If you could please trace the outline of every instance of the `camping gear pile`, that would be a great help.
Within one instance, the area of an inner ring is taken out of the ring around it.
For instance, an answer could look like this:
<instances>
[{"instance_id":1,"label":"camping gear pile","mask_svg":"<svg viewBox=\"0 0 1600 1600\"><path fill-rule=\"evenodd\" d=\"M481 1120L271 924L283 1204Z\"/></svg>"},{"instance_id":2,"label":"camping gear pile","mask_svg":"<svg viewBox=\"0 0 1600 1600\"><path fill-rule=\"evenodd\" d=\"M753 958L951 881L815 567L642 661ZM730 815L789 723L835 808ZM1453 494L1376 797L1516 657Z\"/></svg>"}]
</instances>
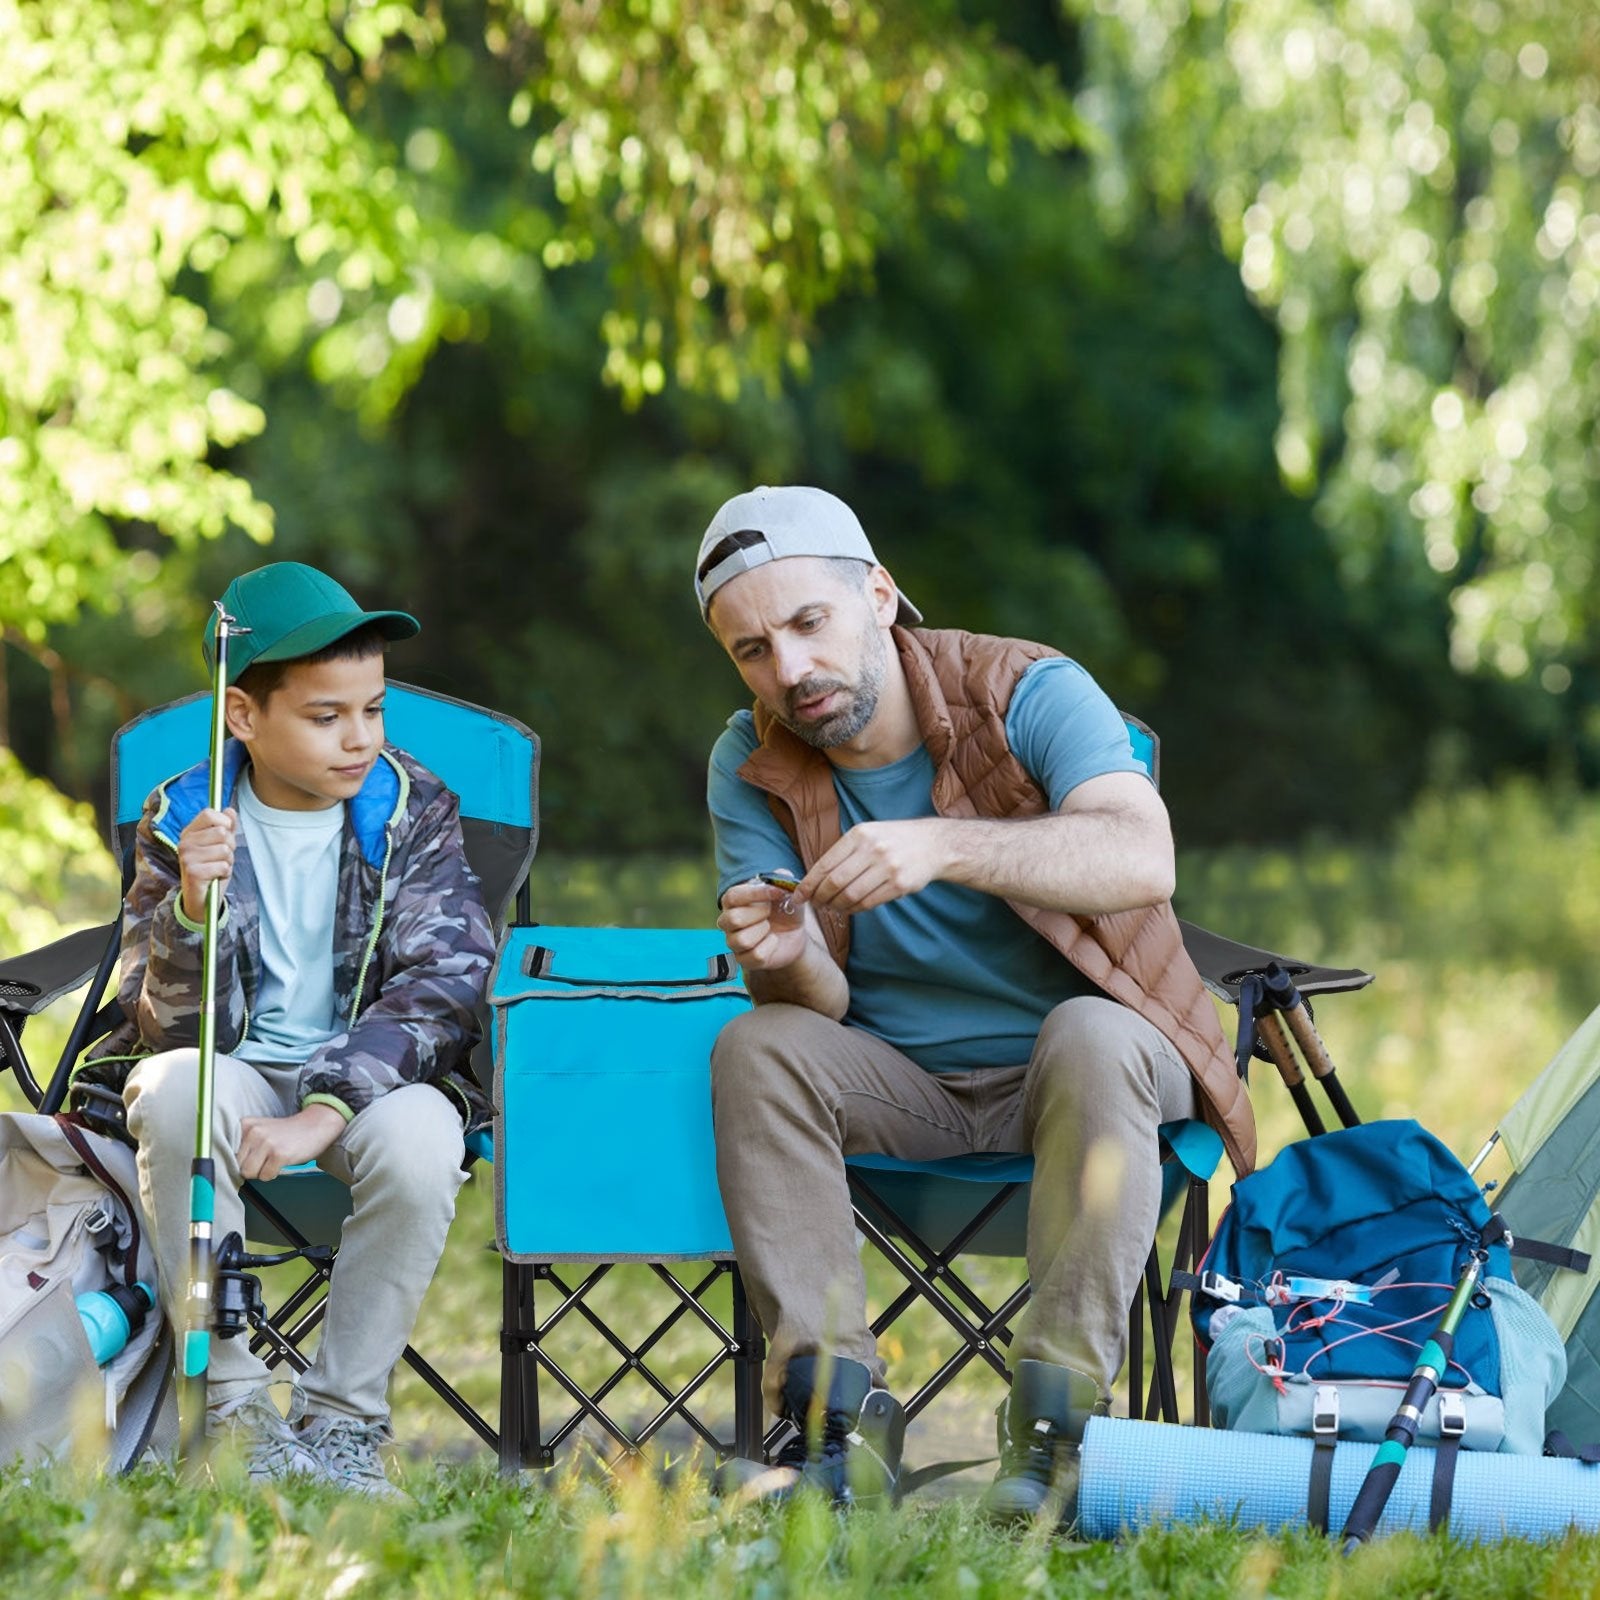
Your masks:
<instances>
[{"instance_id":1,"label":"camping gear pile","mask_svg":"<svg viewBox=\"0 0 1600 1600\"><path fill-rule=\"evenodd\" d=\"M1568 1442L1600 1440L1600 1316L1594 1246L1600 1239L1600 1011L1595 1012L1516 1105L1472 1166L1501 1141L1514 1169L1494 1212L1466 1166L1414 1121L1361 1124L1291 1144L1267 1166L1238 1182L1200 1269L1188 1281L1215 1429L1096 1418L1084 1439L1078 1530L1086 1538L1114 1536L1156 1522L1223 1516L1252 1527L1341 1529L1347 1551L1377 1533L1446 1527L1462 1538L1561 1537L1570 1529L1600 1530L1600 1445Z\"/></svg>"}]
</instances>

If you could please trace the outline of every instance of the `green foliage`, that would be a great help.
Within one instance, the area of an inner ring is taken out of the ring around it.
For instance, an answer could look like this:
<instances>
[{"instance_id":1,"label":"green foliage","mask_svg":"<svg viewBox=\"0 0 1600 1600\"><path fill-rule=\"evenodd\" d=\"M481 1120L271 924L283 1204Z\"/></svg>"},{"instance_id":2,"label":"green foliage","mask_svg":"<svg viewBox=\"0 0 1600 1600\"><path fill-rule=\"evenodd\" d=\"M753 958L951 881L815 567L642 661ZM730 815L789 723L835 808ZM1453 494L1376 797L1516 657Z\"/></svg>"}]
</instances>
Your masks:
<instances>
[{"instance_id":1,"label":"green foliage","mask_svg":"<svg viewBox=\"0 0 1600 1600\"><path fill-rule=\"evenodd\" d=\"M0 879L0 959L35 951L83 926L110 921L116 910L119 886L115 864L96 832L93 814L87 806L67 801L52 785L27 773L10 751L0 747L0 845L7 867ZM46 1074L55 1066L71 1020L65 1014L73 1002L59 1003L27 1028L27 1049L37 1074ZM10 1073L0 1074L0 1109L21 1109L21 1096Z\"/></svg>"},{"instance_id":2,"label":"green foliage","mask_svg":"<svg viewBox=\"0 0 1600 1600\"><path fill-rule=\"evenodd\" d=\"M308 262L336 256L341 274L366 281L391 275L383 212L369 202L379 183L326 70L352 62L324 4L212 4L175 11L152 0L68 0L47 6L0 3L0 259L0 553L0 624L38 641L48 624L72 618L87 598L106 606L150 586L154 563L118 535L147 529L184 544L236 526L258 540L270 536L271 515L244 480L215 463L215 454L260 431L265 417L216 370L227 344L192 291L237 248L279 240ZM372 13L351 33L375 47L383 30Z\"/></svg>"},{"instance_id":3,"label":"green foliage","mask_svg":"<svg viewBox=\"0 0 1600 1600\"><path fill-rule=\"evenodd\" d=\"M1278 480L1277 345L1193 209L1152 218L1129 201L1129 228L1108 238L1096 197L1108 180L1073 151L1078 40L1052 7L654 0L599 7L512 0L189 8L172 27L155 5L76 0L61 7L0 7L0 137L20 178L0 200L0 435L0 626L8 643L9 737L28 765L77 795L94 795L109 730L142 707L199 685L193 640L209 596L264 555L319 561L361 593L418 608L425 635L395 656L396 674L512 710L545 736L548 837L565 849L693 849L703 836L703 756L742 690L698 623L682 568L717 501L754 481L824 481L858 507L891 565L936 623L1038 637L1072 651L1167 739L1169 791L1188 841L1293 836L1314 823L1368 834L1430 778L1545 765L1573 750L1583 777L1600 770L1600 728L1586 728L1581 696L1457 680L1447 651L1451 588L1397 522L1374 565L1351 517L1322 528ZM1149 82L1130 80L1122 125L1167 192L1211 148ZM1087 24L1103 81L1113 15ZM1434 729L1469 729L1447 768ZM1177 118L1140 144L1134 114ZM1231 71L1221 59L1183 65L1190 76ZM1542 127L1532 100L1502 118Z\"/></svg>"},{"instance_id":4,"label":"green foliage","mask_svg":"<svg viewBox=\"0 0 1600 1600\"><path fill-rule=\"evenodd\" d=\"M1224 6L1187 0L1070 0L1084 24L1089 67L1080 106L1107 135L1098 183L1111 215L1141 227L1147 194L1169 207L1203 196L1247 289L1272 316L1282 339L1276 452L1286 480L1318 499L1350 580L1375 592L1394 583L1448 588L1453 606L1452 661L1564 692L1595 651L1586 625L1597 593L1593 504L1600 367L1600 19L1587 1L1385 0L1329 6L1317 0L1256 0Z\"/></svg>"},{"instance_id":5,"label":"green foliage","mask_svg":"<svg viewBox=\"0 0 1600 1600\"><path fill-rule=\"evenodd\" d=\"M685 388L709 388L732 402L751 373L773 380L786 365L805 369L816 312L846 284L865 279L881 246L914 214L926 173L947 178L963 147L983 149L994 178L1005 176L1014 139L1054 149L1073 140L1077 123L1054 75L964 25L955 5L845 4L840 0L778 0L754 7L737 0L642 0L597 10L583 0L509 0L506 27L490 26L490 48L527 73L510 110L515 124L545 122L530 152L535 171L548 173L564 219L542 252L547 266L602 253L612 261L616 301L605 317L606 373L632 402L665 389L669 371Z\"/></svg>"},{"instance_id":6,"label":"green foliage","mask_svg":"<svg viewBox=\"0 0 1600 1600\"><path fill-rule=\"evenodd\" d=\"M1315 843L1299 849L1186 852L1179 865L1179 914L1237 938L1328 965L1360 967L1377 974L1371 990L1316 1002L1318 1021L1364 1114L1419 1115L1464 1159L1480 1146L1503 1113L1599 1000L1592 954L1600 937L1600 808L1590 797L1512 781L1495 790L1436 791L1425 795L1380 844ZM1294 1133L1283 1097L1256 1094L1268 1111L1269 1147Z\"/></svg>"},{"instance_id":7,"label":"green foliage","mask_svg":"<svg viewBox=\"0 0 1600 1600\"><path fill-rule=\"evenodd\" d=\"M66 801L51 785L26 773L12 753L0 747L0 838L5 839L6 872L0 880L0 950L10 954L36 949L90 920L109 918L115 909L118 890L115 866L97 834L90 808Z\"/></svg>"},{"instance_id":8,"label":"green foliage","mask_svg":"<svg viewBox=\"0 0 1600 1600\"><path fill-rule=\"evenodd\" d=\"M105 605L153 575L125 546L142 529L186 544L234 525L259 540L272 532L269 506L215 458L265 426L248 370L223 378L232 343L213 306L252 301L240 318L260 356L281 358L309 342L312 367L329 384L359 389L373 419L397 405L441 337L466 338L483 292L530 285L516 255L531 243L547 270L608 251L615 280L605 323L611 377L633 398L662 389L668 351L681 381L735 393L746 374L802 362L816 309L869 267L895 196L961 144L985 144L999 173L1014 136L1064 143L1074 119L1051 77L959 30L933 28L912 9L790 5L755 11L713 3L594 8L515 4L439 9L319 0L170 9L150 1L73 0L45 7L0 4L0 253L8 263L0 285L1 622L34 641L92 597ZM474 53L487 53L523 178L491 229L460 229L449 214L454 151L439 130L416 121L397 161L381 112L391 79L420 98L458 94ZM801 73L781 64L788 50L810 58Z\"/></svg>"}]
</instances>

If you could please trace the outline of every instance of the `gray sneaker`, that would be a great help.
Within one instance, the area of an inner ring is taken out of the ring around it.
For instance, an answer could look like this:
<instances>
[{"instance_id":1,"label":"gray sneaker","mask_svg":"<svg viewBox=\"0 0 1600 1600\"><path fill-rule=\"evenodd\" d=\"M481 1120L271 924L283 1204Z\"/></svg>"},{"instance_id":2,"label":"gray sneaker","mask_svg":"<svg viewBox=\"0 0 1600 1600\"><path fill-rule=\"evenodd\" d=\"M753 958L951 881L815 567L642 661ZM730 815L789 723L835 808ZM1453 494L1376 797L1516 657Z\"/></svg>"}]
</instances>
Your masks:
<instances>
[{"instance_id":1,"label":"gray sneaker","mask_svg":"<svg viewBox=\"0 0 1600 1600\"><path fill-rule=\"evenodd\" d=\"M393 1438L387 1424L338 1415L326 1415L305 1418L295 1436L298 1444L314 1458L316 1475L322 1480L343 1489L386 1500L403 1501L409 1498L390 1480L379 1447Z\"/></svg>"},{"instance_id":2,"label":"gray sneaker","mask_svg":"<svg viewBox=\"0 0 1600 1600\"><path fill-rule=\"evenodd\" d=\"M297 1475L315 1475L319 1469L316 1457L303 1447L264 1386L228 1405L208 1408L206 1424L207 1439L237 1454L244 1463L249 1476L254 1481L279 1480Z\"/></svg>"}]
</instances>

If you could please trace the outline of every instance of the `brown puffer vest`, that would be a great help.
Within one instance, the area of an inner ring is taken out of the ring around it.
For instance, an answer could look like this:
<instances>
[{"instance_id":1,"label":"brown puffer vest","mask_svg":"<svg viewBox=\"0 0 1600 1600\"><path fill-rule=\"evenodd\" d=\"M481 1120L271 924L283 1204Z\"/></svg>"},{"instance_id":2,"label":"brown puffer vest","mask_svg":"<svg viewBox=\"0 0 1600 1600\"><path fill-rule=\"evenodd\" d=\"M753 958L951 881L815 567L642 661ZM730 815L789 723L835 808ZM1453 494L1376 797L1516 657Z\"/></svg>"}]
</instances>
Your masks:
<instances>
[{"instance_id":1,"label":"brown puffer vest","mask_svg":"<svg viewBox=\"0 0 1600 1600\"><path fill-rule=\"evenodd\" d=\"M1099 989L1151 1021L1176 1046L1196 1080L1203 1116L1220 1134L1236 1175L1243 1176L1255 1165L1256 1139L1252 1109L1223 1036L1215 1009L1188 954L1170 903L1093 917L1048 911L1008 900L1010 907ZM1022 818L1047 814L1047 798L1010 751L1005 734L1005 716L1017 682L1031 662L1061 653L1043 645L958 631L893 628L919 730L935 767L932 799L941 817ZM807 869L841 836L832 767L826 757L782 726L758 704L753 715L761 744L738 771L741 779L768 793L774 814L790 835ZM820 919L830 952L842 969L849 951L849 918L823 913Z\"/></svg>"}]
</instances>

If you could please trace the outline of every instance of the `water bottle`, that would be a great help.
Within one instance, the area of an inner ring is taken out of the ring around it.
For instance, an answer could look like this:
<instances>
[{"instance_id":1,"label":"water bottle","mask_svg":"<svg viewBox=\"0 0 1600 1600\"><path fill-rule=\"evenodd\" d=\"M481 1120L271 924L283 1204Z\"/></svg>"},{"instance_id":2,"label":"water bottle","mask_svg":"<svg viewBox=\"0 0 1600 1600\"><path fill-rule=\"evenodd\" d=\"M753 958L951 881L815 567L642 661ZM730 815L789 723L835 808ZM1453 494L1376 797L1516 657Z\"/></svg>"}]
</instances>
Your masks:
<instances>
[{"instance_id":1,"label":"water bottle","mask_svg":"<svg viewBox=\"0 0 1600 1600\"><path fill-rule=\"evenodd\" d=\"M76 1297L76 1303L92 1353L97 1364L103 1365L115 1358L142 1327L156 1300L155 1291L141 1280L131 1287L116 1284L107 1290L81 1294Z\"/></svg>"}]
</instances>

